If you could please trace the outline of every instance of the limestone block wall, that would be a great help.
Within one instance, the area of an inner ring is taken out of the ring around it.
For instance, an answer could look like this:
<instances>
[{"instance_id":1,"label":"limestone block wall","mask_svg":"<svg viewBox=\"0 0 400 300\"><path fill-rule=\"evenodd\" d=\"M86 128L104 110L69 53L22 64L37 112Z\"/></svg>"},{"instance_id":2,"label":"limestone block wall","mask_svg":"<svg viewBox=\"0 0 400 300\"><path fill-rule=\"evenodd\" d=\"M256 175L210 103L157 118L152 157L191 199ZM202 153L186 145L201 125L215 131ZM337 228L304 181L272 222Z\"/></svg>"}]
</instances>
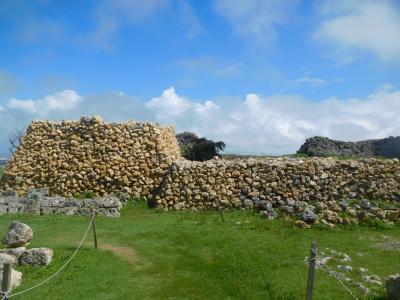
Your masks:
<instances>
[{"instance_id":1,"label":"limestone block wall","mask_svg":"<svg viewBox=\"0 0 400 300\"><path fill-rule=\"evenodd\" d=\"M11 159L5 171L2 187L5 190L12 188L22 195L26 193L30 188L39 188L48 187L51 194L55 194L70 197L76 194L91 191L98 195L105 195L117 192L124 192L134 196L148 196L152 189L159 184L164 174L174 159L181 158L173 127L162 127L157 124L135 122L131 121L126 123L105 123L98 117L82 117L80 121L63 121L59 123L44 121L35 121L29 126L20 146L15 154Z\"/></svg>"},{"instance_id":2,"label":"limestone block wall","mask_svg":"<svg viewBox=\"0 0 400 300\"><path fill-rule=\"evenodd\" d=\"M220 206L233 207L242 207L244 200L256 197L274 204L284 205L287 201L306 202L326 202L343 199L361 198L378 199L400 202L400 164L398 159L382 160L378 159L340 160L329 158L273 158L271 159L254 159L229 161L219 160L213 160L205 162L192 162L184 160L178 160L173 163L168 174L153 199L161 207L169 209L188 209L195 208L206 209Z\"/></svg>"},{"instance_id":3,"label":"limestone block wall","mask_svg":"<svg viewBox=\"0 0 400 300\"><path fill-rule=\"evenodd\" d=\"M0 196L0 215L5 214L19 214L42 215L54 214L65 215L77 215L90 216L94 211L97 215L101 215L111 217L116 217L120 216L120 211L122 204L120 200L113 196L101 197L93 199L70 199L57 196L53 197L45 196L40 196L36 198L32 198L28 197L20 198L16 196Z\"/></svg>"}]
</instances>

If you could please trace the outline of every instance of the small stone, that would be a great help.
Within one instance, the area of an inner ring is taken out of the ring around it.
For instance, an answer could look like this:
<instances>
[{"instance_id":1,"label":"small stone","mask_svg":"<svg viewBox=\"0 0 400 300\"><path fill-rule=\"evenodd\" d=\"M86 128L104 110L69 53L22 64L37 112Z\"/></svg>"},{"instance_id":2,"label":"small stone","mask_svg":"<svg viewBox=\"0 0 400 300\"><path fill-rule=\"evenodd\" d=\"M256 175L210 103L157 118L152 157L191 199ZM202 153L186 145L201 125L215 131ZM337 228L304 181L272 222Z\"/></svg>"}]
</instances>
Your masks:
<instances>
[{"instance_id":1,"label":"small stone","mask_svg":"<svg viewBox=\"0 0 400 300\"><path fill-rule=\"evenodd\" d=\"M300 228L307 229L311 228L312 227L305 222L301 220L297 220L296 222L295 220L295 225Z\"/></svg>"},{"instance_id":2,"label":"small stone","mask_svg":"<svg viewBox=\"0 0 400 300\"><path fill-rule=\"evenodd\" d=\"M300 219L305 222L309 224L310 224L314 223L317 217L315 213L313 211L309 210L306 210L300 214Z\"/></svg>"},{"instance_id":3,"label":"small stone","mask_svg":"<svg viewBox=\"0 0 400 300\"><path fill-rule=\"evenodd\" d=\"M382 282L379 276L375 275L366 275L362 276L363 280L370 283L376 284L381 286L382 284Z\"/></svg>"},{"instance_id":4,"label":"small stone","mask_svg":"<svg viewBox=\"0 0 400 300\"><path fill-rule=\"evenodd\" d=\"M352 267L347 265L348 266L344 266L338 265L337 267L345 271L350 272L354 269Z\"/></svg>"},{"instance_id":5,"label":"small stone","mask_svg":"<svg viewBox=\"0 0 400 300\"><path fill-rule=\"evenodd\" d=\"M259 203L259 207L260 211L269 210L272 208L272 204L269 202L265 200L261 200Z\"/></svg>"},{"instance_id":6,"label":"small stone","mask_svg":"<svg viewBox=\"0 0 400 300\"><path fill-rule=\"evenodd\" d=\"M277 215L276 212L271 209L272 210L264 211L260 211L260 214L263 218L271 220L276 218Z\"/></svg>"},{"instance_id":7,"label":"small stone","mask_svg":"<svg viewBox=\"0 0 400 300\"><path fill-rule=\"evenodd\" d=\"M371 204L367 199L363 199L359 202L359 206L364 209L369 209L371 208Z\"/></svg>"},{"instance_id":8,"label":"small stone","mask_svg":"<svg viewBox=\"0 0 400 300\"><path fill-rule=\"evenodd\" d=\"M245 200L244 200L243 204L244 208L248 209L252 209L254 204L252 200L248 199L247 199Z\"/></svg>"}]
</instances>

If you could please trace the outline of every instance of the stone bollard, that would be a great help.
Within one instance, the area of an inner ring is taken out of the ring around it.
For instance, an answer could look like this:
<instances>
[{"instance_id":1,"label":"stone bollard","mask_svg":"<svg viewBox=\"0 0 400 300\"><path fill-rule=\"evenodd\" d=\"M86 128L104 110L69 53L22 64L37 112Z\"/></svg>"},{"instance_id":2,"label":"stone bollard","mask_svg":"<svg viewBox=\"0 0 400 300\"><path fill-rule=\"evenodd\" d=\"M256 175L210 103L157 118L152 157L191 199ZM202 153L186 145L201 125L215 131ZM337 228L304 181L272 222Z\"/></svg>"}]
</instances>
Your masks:
<instances>
[{"instance_id":1,"label":"stone bollard","mask_svg":"<svg viewBox=\"0 0 400 300\"><path fill-rule=\"evenodd\" d=\"M387 277L386 282L386 287L388 298L390 300L400 300L400 274L394 274L396 275L391 275Z\"/></svg>"}]
</instances>

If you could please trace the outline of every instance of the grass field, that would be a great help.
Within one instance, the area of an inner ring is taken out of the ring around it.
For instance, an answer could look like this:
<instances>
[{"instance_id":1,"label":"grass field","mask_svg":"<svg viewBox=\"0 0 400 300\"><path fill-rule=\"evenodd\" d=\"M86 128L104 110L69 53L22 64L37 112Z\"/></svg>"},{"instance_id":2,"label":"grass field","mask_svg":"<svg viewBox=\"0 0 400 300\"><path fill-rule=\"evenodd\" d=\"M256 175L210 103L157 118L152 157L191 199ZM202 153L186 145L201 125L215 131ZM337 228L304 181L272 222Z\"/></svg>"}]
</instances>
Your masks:
<instances>
[{"instance_id":1,"label":"grass field","mask_svg":"<svg viewBox=\"0 0 400 300\"><path fill-rule=\"evenodd\" d=\"M147 209L143 203L126 207L121 218L97 217L97 227L100 249L94 249L91 233L82 249L65 270L46 284L16 299L301 299L305 298L307 267L303 260L308 255L311 241L317 241L319 248L332 248L346 253L354 259L349 263L354 267L365 267L382 278L400 271L398 250L384 250L376 246L380 242L399 239L400 228L382 229L367 227L350 227L331 230L315 228L310 230L298 229L283 220L265 221L248 211L227 212L223 224L216 212L173 212L163 213ZM23 290L39 282L57 270L72 254L89 221L87 217L60 217L50 216L18 216L34 229L33 247L52 247L55 253L53 262L47 267L18 267L23 273L23 283L15 292ZM321 270L317 270L315 286L315 299L352 299L337 281ZM3 215L0 220L0 235L4 235L14 215ZM373 299L383 299L383 288L378 288ZM357 288L350 286L358 296L363 296ZM357 272L350 276L358 277Z\"/></svg>"}]
</instances>

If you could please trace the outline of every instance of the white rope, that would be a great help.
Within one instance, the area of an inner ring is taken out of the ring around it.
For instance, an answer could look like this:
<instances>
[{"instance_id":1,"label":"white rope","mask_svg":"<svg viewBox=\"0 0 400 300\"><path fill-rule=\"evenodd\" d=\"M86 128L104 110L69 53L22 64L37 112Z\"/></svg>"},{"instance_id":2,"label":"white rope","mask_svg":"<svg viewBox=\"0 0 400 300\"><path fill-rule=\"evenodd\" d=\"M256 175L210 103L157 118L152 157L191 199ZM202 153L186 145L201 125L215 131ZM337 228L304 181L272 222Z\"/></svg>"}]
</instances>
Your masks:
<instances>
[{"instance_id":1,"label":"white rope","mask_svg":"<svg viewBox=\"0 0 400 300\"><path fill-rule=\"evenodd\" d=\"M93 214L87 229L76 249L74 252L64 265L58 270L49 277L41 282L25 290L16 293L9 296L7 297L10 298L25 293L34 289L41 286L53 278L58 274L64 269L67 267L67 266L78 252L83 244L86 238L89 231L95 215ZM4 300L5 298L1 299Z\"/></svg>"},{"instance_id":2,"label":"white rope","mask_svg":"<svg viewBox=\"0 0 400 300\"><path fill-rule=\"evenodd\" d=\"M337 272L336 272L331 269L325 264L321 268L329 274L327 275L329 275L335 278L350 295L351 295L353 299L358 300L357 296L351 291L349 287L347 287L340 277ZM322 257L317 257L320 258Z\"/></svg>"},{"instance_id":3,"label":"white rope","mask_svg":"<svg viewBox=\"0 0 400 300\"><path fill-rule=\"evenodd\" d=\"M2 299L0 300L4 300L7 299L8 295L11 291L11 288L10 290L4 293L5 292L1 292L2 296Z\"/></svg>"}]
</instances>

